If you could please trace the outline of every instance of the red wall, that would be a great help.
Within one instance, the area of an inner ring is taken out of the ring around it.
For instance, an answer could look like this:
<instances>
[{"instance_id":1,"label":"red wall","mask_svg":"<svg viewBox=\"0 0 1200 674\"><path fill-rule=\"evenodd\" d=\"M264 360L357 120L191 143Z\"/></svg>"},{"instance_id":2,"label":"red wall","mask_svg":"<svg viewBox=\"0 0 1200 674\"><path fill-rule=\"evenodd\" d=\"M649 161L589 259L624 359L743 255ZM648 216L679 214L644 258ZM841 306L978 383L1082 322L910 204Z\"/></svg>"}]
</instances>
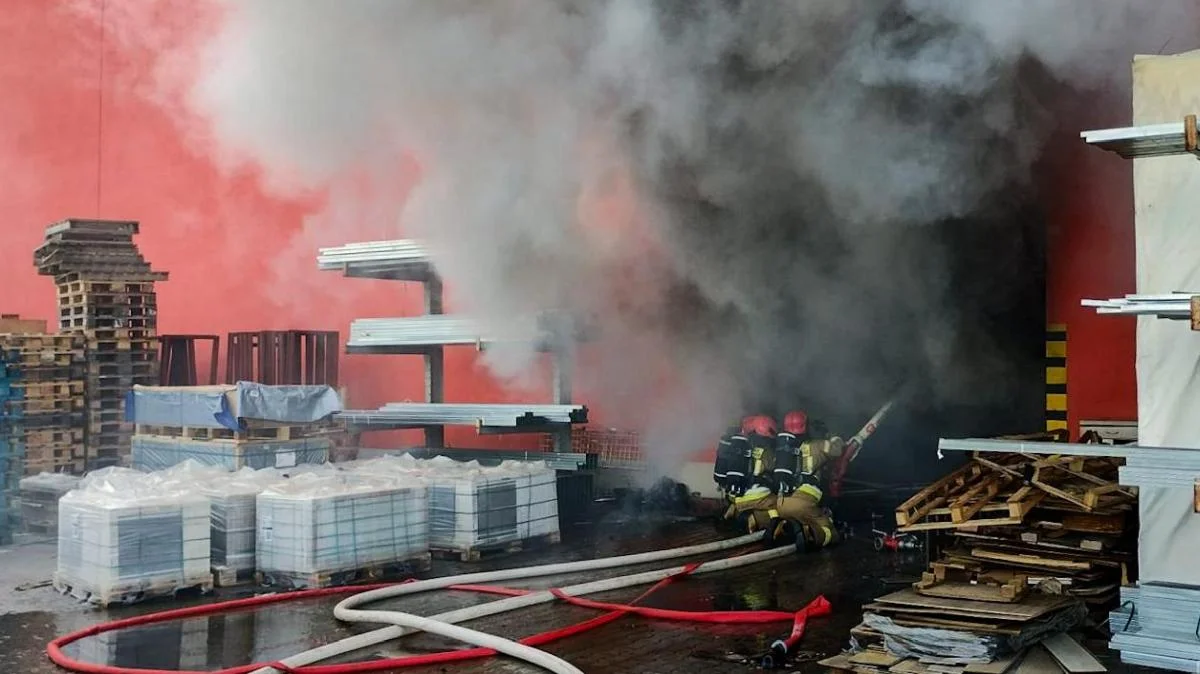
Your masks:
<instances>
[{"instance_id":1,"label":"red wall","mask_svg":"<svg viewBox=\"0 0 1200 674\"><path fill-rule=\"evenodd\" d=\"M420 313L421 288L402 284L349 279L316 270L316 246L403 235L392 229L403 195L364 215L362 231L305 231L305 218L321 211L330 195L314 194L301 200L270 197L255 174L222 174L196 145L187 145L176 121L146 97L155 71L148 54L123 42L122 33L137 29L136 12L159 22L156 27L176 40L196 35L195 6L192 2L132 3L108 2L107 35L102 51L97 22L67 12L52 0L6 0L0 19L0 187L0 312L55 319L55 289L51 279L36 275L31 258L46 225L68 217L134 219L143 223L138 245L155 267L171 272L170 280L159 285L160 333L210 333L262 329L345 329L354 317ZM423 397L423 374L419 357L345 356L342 372L356 407ZM480 370L470 349L448 353L447 400L462 401L548 400L549 389L511 393ZM472 429L458 429L450 437L451 444L529 446L529 437L477 439Z\"/></svg>"},{"instance_id":2,"label":"red wall","mask_svg":"<svg viewBox=\"0 0 1200 674\"><path fill-rule=\"evenodd\" d=\"M1132 182L1132 162L1087 146L1077 136L1084 129L1128 125L1128 106L1110 108L1109 114L1082 116L1063 121L1070 125L1052 150L1050 189L1046 201L1049 220L1047 274L1048 322L1067 324L1068 364L1067 406L1072 438L1077 437L1081 419L1136 420L1135 318L1103 316L1080 306L1080 299L1117 297L1135 291L1135 272Z\"/></svg>"}]
</instances>

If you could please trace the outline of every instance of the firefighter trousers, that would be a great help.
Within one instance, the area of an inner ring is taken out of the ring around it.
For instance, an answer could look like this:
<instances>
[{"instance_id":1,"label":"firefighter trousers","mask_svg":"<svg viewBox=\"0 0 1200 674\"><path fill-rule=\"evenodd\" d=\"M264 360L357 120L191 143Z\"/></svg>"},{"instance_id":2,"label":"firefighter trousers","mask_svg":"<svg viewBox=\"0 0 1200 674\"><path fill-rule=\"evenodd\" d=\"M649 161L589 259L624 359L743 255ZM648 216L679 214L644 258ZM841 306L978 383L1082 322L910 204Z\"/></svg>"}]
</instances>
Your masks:
<instances>
[{"instance_id":1,"label":"firefighter trousers","mask_svg":"<svg viewBox=\"0 0 1200 674\"><path fill-rule=\"evenodd\" d=\"M750 512L753 531L760 531L783 521L792 522L798 536L803 536L810 549L818 549L837 543L839 538L833 522L825 510L820 507L820 497L802 488L789 496L780 496L772 494L756 499L739 499L732 504L727 514L733 519L746 512Z\"/></svg>"}]
</instances>

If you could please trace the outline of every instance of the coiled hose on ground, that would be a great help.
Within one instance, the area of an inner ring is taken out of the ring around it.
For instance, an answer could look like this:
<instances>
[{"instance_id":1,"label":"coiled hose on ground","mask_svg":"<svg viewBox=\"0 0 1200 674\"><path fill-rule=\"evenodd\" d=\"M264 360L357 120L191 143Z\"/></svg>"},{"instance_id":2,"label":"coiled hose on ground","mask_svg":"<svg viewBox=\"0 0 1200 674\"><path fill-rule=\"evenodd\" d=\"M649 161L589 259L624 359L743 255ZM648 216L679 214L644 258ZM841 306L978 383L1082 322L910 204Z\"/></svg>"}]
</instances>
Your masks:
<instances>
[{"instance_id":1,"label":"coiled hose on ground","mask_svg":"<svg viewBox=\"0 0 1200 674\"><path fill-rule=\"evenodd\" d=\"M577 668L547 653L522 644L452 624L569 597L652 583L680 574L720 571L791 555L790 548L780 548L694 565L656 570L572 586L555 591L532 592L427 618L396 611L370 611L357 608L376 601L456 586L575 573L645 564L657 561L720 552L762 541L758 534L711 543L623 556L458 575L372 588L332 588L258 597L158 613L99 625L56 639L47 646L48 656L62 668L87 674L179 674L161 670L134 669L80 662L64 655L62 647L82 638L118 629L225 612L289 600L359 591L336 606L335 615L339 620L391 625L384 628L344 639L273 663L262 663L223 670L220 674L236 674L304 671L308 674L350 674L414 664L411 657L315 667L311 664L369 647L419 631L442 635L516 657L555 672L579 672Z\"/></svg>"}]
</instances>

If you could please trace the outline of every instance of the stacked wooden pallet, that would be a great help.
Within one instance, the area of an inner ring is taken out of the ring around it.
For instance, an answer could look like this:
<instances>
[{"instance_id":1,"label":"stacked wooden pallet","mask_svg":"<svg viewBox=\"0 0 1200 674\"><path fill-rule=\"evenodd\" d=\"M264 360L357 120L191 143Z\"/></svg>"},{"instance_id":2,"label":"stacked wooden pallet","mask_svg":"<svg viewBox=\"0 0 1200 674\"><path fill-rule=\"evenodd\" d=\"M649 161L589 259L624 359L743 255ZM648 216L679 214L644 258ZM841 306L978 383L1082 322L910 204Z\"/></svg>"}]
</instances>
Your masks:
<instances>
[{"instance_id":1,"label":"stacked wooden pallet","mask_svg":"<svg viewBox=\"0 0 1200 674\"><path fill-rule=\"evenodd\" d=\"M139 228L136 222L69 220L48 227L43 245L33 255L39 273L54 277L57 285L60 329L83 335L87 348L86 396L87 402L86 467L93 468L119 464L129 455L132 430L124 421L124 398L134 385L158 383L156 281L167 280L167 273L153 271L132 241Z\"/></svg>"},{"instance_id":2,"label":"stacked wooden pallet","mask_svg":"<svg viewBox=\"0 0 1200 674\"><path fill-rule=\"evenodd\" d=\"M1118 484L1119 459L1099 457L1043 456L976 454L967 464L915 495L895 511L899 531L945 531L953 534L950 545L924 578L930 585L944 582L973 583L993 587L1016 583L1077 596L1101 613L1118 594L1120 584L1127 582L1135 544L1131 534L1136 495Z\"/></svg>"},{"instance_id":3,"label":"stacked wooden pallet","mask_svg":"<svg viewBox=\"0 0 1200 674\"><path fill-rule=\"evenodd\" d=\"M84 398L83 376L84 349L82 339L74 335L28 334L0 334L0 543L10 538L15 513L10 504L22 477L42 472L77 472L82 469L82 417Z\"/></svg>"}]
</instances>

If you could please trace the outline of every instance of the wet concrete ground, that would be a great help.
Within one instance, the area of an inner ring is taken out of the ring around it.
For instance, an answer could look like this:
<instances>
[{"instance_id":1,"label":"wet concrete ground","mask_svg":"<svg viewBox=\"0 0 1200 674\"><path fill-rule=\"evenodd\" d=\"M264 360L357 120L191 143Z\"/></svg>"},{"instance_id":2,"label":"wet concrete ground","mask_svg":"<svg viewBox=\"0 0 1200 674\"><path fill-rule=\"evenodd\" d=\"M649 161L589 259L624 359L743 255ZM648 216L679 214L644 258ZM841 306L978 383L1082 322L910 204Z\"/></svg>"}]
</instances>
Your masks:
<instances>
[{"instance_id":1,"label":"wet concrete ground","mask_svg":"<svg viewBox=\"0 0 1200 674\"><path fill-rule=\"evenodd\" d=\"M700 576L676 583L652 595L644 605L687 610L773 609L795 611L822 593L834 606L834 615L811 622L802 649L822 657L839 652L847 643L848 630L859 622L861 604L917 576L924 563L922 554L877 553L867 539L851 539L836 549L800 557L793 556L735 572ZM360 628L339 625L331 618L335 599L280 604L254 612L191 620L88 637L68 648L69 655L91 662L143 668L209 670L278 659L354 633ZM720 660L729 653L758 654L790 628L789 624L762 626L720 626L661 622L627 617L600 629L544 647L587 672L638 672L648 674L753 671L749 665ZM209 598L159 601L108 611L90 609L37 583L49 580L54 568L55 543L44 541L0 549L0 672L47 674L58 671L44 656L45 644L54 637L98 622L213 600ZM710 523L625 522L617 515L587 531L568 534L563 545L471 564L436 562L431 576L626 554L713 540L719 536ZM596 611L558 604L549 604L469 623L474 628L517 639L595 617ZM462 592L441 592L371 607L393 607L425 615L496 599ZM439 672L542 672L503 657L460 664L402 670L416 674ZM356 654L355 659L437 651L463 647L432 637L418 635L375 651ZM663 564L512 583L508 586L535 588L560 586L669 565ZM592 597L604 601L627 602L646 588L635 588ZM234 588L217 598L253 595L254 588ZM797 665L793 671L819 671L814 662Z\"/></svg>"}]
</instances>

